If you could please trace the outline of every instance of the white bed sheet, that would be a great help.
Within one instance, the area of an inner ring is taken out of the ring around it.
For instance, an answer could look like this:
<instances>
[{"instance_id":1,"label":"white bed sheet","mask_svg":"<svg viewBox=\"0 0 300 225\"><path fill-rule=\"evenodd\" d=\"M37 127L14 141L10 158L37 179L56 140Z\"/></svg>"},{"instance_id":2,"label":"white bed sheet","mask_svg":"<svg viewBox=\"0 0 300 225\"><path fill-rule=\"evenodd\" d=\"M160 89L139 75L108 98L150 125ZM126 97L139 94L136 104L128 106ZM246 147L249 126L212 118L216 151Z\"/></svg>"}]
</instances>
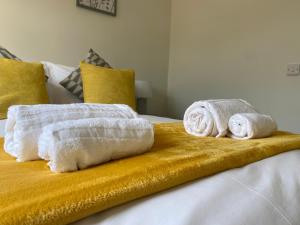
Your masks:
<instances>
[{"instance_id":1,"label":"white bed sheet","mask_svg":"<svg viewBox=\"0 0 300 225\"><path fill-rule=\"evenodd\" d=\"M286 153L255 163L249 165L240 169L236 169L228 171L200 180L139 200L96 214L74 224L73 225L145 225L242 225L296 225L300 224L300 178L299 174L300 166L300 150Z\"/></svg>"},{"instance_id":2,"label":"white bed sheet","mask_svg":"<svg viewBox=\"0 0 300 225\"><path fill-rule=\"evenodd\" d=\"M5 129L6 120L0 120L0 137L4 137Z\"/></svg>"},{"instance_id":3,"label":"white bed sheet","mask_svg":"<svg viewBox=\"0 0 300 225\"><path fill-rule=\"evenodd\" d=\"M76 225L160 225L272 225L300 225L300 219L300 150L297 150L285 153L260 161L238 169L231 170L165 191L152 196L131 202L105 211L94 215L72 224ZM151 118L153 122L159 122L159 118ZM163 122L174 122L171 120L166 120Z\"/></svg>"},{"instance_id":4,"label":"white bed sheet","mask_svg":"<svg viewBox=\"0 0 300 225\"><path fill-rule=\"evenodd\" d=\"M173 119L164 117L160 117L151 115L139 115L139 117L146 119L153 123L166 123L179 122L180 120Z\"/></svg>"}]
</instances>

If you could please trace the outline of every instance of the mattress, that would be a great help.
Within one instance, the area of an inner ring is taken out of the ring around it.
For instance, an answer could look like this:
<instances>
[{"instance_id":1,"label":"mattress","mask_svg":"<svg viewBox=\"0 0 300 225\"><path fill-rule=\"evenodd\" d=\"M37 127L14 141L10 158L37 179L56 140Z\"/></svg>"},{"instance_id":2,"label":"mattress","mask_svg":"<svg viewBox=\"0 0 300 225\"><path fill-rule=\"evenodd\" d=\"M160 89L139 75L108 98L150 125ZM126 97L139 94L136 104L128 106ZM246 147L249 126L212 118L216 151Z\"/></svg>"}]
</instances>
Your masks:
<instances>
[{"instance_id":1,"label":"mattress","mask_svg":"<svg viewBox=\"0 0 300 225\"><path fill-rule=\"evenodd\" d=\"M73 224L74 225L146 225L190 225L194 224L201 225L212 225L216 224L229 225L296 225L300 224L300 178L299 174L300 168L300 150L290 152L281 154L241 168L231 170L203 179L136 201L96 214Z\"/></svg>"},{"instance_id":2,"label":"mattress","mask_svg":"<svg viewBox=\"0 0 300 225\"><path fill-rule=\"evenodd\" d=\"M3 137L5 132L4 133L5 129L6 120L0 120L0 137Z\"/></svg>"}]
</instances>

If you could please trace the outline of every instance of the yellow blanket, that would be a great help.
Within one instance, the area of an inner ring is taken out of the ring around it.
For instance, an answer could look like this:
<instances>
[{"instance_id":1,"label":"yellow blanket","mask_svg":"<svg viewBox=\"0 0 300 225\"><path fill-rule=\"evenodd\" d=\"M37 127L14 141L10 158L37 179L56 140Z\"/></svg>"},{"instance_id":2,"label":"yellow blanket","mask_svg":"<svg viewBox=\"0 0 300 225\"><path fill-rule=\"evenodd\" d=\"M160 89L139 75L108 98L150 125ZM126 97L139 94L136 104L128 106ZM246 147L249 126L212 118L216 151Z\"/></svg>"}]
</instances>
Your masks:
<instances>
[{"instance_id":1,"label":"yellow blanket","mask_svg":"<svg viewBox=\"0 0 300 225\"><path fill-rule=\"evenodd\" d=\"M18 163L1 150L0 155L0 224L26 225L45 224L53 224L57 225L69 223L103 210L135 199L155 193L175 186L198 178L214 174L221 171L242 166L289 150L300 149L300 135L279 132L272 137L258 140L238 141L227 138L200 138L189 136L184 132L182 124L160 124L155 127L155 145L151 152L143 155L116 161L74 173L56 174L50 172L45 161ZM0 143L3 146L3 139Z\"/></svg>"}]
</instances>

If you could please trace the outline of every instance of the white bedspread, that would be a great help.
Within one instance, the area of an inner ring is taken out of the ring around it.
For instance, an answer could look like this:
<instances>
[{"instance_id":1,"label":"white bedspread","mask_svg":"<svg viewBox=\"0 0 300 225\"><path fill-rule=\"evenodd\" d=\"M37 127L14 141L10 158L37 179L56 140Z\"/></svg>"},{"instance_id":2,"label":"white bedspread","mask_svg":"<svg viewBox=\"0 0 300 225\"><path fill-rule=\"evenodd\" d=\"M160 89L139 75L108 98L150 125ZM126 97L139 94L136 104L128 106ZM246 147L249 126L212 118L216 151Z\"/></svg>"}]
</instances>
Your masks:
<instances>
[{"instance_id":1,"label":"white bedspread","mask_svg":"<svg viewBox=\"0 0 300 225\"><path fill-rule=\"evenodd\" d=\"M185 185L118 207L105 211L73 224L80 225L155 225L246 225L296 225L300 224L300 178L299 174L300 168L300 150L286 153L249 165L240 169L232 170Z\"/></svg>"},{"instance_id":2,"label":"white bedspread","mask_svg":"<svg viewBox=\"0 0 300 225\"><path fill-rule=\"evenodd\" d=\"M0 120L0 137L4 137L5 129L6 119L4 120Z\"/></svg>"},{"instance_id":3,"label":"white bedspread","mask_svg":"<svg viewBox=\"0 0 300 225\"><path fill-rule=\"evenodd\" d=\"M173 225L300 225L300 150L285 153L251 164L240 169L231 170L172 189L146 198L140 199L89 217L73 224L74 225ZM148 119L152 122L171 122L176 121L171 119L149 116L141 116Z\"/></svg>"}]
</instances>

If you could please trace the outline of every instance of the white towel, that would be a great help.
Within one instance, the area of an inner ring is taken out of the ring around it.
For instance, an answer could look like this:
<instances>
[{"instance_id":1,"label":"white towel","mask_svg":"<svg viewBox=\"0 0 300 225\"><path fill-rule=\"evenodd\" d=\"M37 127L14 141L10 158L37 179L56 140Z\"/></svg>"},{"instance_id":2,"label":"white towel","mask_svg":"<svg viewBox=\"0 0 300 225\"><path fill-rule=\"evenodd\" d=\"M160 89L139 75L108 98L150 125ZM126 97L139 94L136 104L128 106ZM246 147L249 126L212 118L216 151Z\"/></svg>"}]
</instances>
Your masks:
<instances>
[{"instance_id":1,"label":"white towel","mask_svg":"<svg viewBox=\"0 0 300 225\"><path fill-rule=\"evenodd\" d=\"M112 160L139 154L144 153L152 147L154 140L153 126L148 120L142 119L118 119L95 118L91 119L86 119L69 121L56 123L45 127L39 141L39 156L44 159L49 161L48 165L53 172L67 172L85 168Z\"/></svg>"},{"instance_id":2,"label":"white towel","mask_svg":"<svg viewBox=\"0 0 300 225\"><path fill-rule=\"evenodd\" d=\"M53 105L43 105L21 106L13 106L9 108L5 134L5 141L4 148L6 152L17 158L17 161L26 161L39 159L38 154L38 139L42 131L43 127L52 123L61 121L78 119L83 118L100 118L104 117L113 118L136 118L137 114L128 106L124 105L91 104L90 104L79 103L81 104Z\"/></svg>"},{"instance_id":3,"label":"white towel","mask_svg":"<svg viewBox=\"0 0 300 225\"><path fill-rule=\"evenodd\" d=\"M255 109L247 102L243 100L237 99L222 99L218 100L199 101L192 104L186 111L184 117L184 126L186 131L190 134L196 136L213 136L222 137L227 135L228 129L228 122L231 116L237 113L256 113Z\"/></svg>"},{"instance_id":4,"label":"white towel","mask_svg":"<svg viewBox=\"0 0 300 225\"><path fill-rule=\"evenodd\" d=\"M262 138L270 136L277 130L277 125L275 121L273 120L271 116L255 113L242 113L240 114L236 114L231 117L229 121L229 128L230 132L229 136L236 139L241 139L241 140L257 138Z\"/></svg>"}]
</instances>

